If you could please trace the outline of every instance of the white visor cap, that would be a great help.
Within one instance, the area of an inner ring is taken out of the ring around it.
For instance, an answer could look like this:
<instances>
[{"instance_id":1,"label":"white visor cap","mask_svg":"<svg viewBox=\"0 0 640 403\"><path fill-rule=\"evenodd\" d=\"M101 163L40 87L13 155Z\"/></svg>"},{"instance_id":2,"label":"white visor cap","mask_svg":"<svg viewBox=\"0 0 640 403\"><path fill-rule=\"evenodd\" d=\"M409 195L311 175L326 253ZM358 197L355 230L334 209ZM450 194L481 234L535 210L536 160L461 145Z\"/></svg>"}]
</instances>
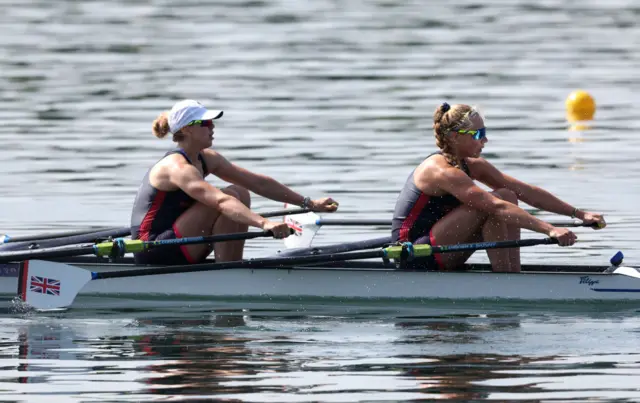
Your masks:
<instances>
[{"instance_id":1,"label":"white visor cap","mask_svg":"<svg viewBox=\"0 0 640 403\"><path fill-rule=\"evenodd\" d=\"M168 120L171 134L174 134L194 120L212 120L220 118L223 114L223 111L219 110L207 110L200 102L193 100L184 100L175 104L169 113Z\"/></svg>"}]
</instances>

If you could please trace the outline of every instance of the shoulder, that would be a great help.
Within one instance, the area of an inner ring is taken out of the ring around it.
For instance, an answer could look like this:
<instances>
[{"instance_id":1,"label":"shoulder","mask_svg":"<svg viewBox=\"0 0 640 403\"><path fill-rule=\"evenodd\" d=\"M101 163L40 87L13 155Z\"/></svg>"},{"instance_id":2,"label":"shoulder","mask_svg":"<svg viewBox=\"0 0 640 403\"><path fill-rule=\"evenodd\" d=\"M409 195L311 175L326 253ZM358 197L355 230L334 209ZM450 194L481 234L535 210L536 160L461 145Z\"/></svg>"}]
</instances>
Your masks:
<instances>
[{"instance_id":1,"label":"shoulder","mask_svg":"<svg viewBox=\"0 0 640 403\"><path fill-rule=\"evenodd\" d=\"M495 166L485 159L481 157L475 158L466 158L467 167L469 168L470 175L474 178L479 180L488 175L492 175L499 174L499 170Z\"/></svg>"},{"instance_id":2,"label":"shoulder","mask_svg":"<svg viewBox=\"0 0 640 403\"><path fill-rule=\"evenodd\" d=\"M488 161L481 157L474 158L470 157L465 159L465 161L467 165L470 170L479 169L483 169L491 165Z\"/></svg>"},{"instance_id":3,"label":"shoulder","mask_svg":"<svg viewBox=\"0 0 640 403\"><path fill-rule=\"evenodd\" d=\"M426 194L436 195L440 195L444 189L448 187L447 184L464 180L469 180L469 177L461 170L449 164L445 157L441 155L434 155L424 160L416 170L414 174L414 184Z\"/></svg>"},{"instance_id":4,"label":"shoulder","mask_svg":"<svg viewBox=\"0 0 640 403\"><path fill-rule=\"evenodd\" d=\"M419 165L418 169L441 169L450 166L444 156L440 154L432 154L423 160L421 164Z\"/></svg>"},{"instance_id":5,"label":"shoulder","mask_svg":"<svg viewBox=\"0 0 640 403\"><path fill-rule=\"evenodd\" d=\"M191 177L195 174L193 171L197 172L196 168L192 165L180 154L171 154L166 156L156 163L149 173L149 180L152 185L160 190L169 191L175 190L176 186L180 188L179 182L176 178L182 179Z\"/></svg>"},{"instance_id":6,"label":"shoulder","mask_svg":"<svg viewBox=\"0 0 640 403\"><path fill-rule=\"evenodd\" d=\"M166 156L159 161L155 166L162 169L181 169L187 166L192 166L183 155L179 153L174 153Z\"/></svg>"},{"instance_id":7,"label":"shoulder","mask_svg":"<svg viewBox=\"0 0 640 403\"><path fill-rule=\"evenodd\" d=\"M421 176L439 176L448 172L457 171L459 170L452 166L451 166L443 155L439 154L435 154L426 158L418 167L416 170L416 173Z\"/></svg>"},{"instance_id":8,"label":"shoulder","mask_svg":"<svg viewBox=\"0 0 640 403\"><path fill-rule=\"evenodd\" d=\"M188 162L184 156L178 153L174 153L166 156L156 163L156 165L150 170L150 178L154 181L163 181L164 179L173 177L177 175L181 176L187 174L191 174L194 169L197 173L197 168Z\"/></svg>"},{"instance_id":9,"label":"shoulder","mask_svg":"<svg viewBox=\"0 0 640 403\"><path fill-rule=\"evenodd\" d=\"M202 157L204 161L207 166L208 173L216 174L219 170L224 165L227 160L218 152L212 149L206 149L201 152Z\"/></svg>"}]
</instances>

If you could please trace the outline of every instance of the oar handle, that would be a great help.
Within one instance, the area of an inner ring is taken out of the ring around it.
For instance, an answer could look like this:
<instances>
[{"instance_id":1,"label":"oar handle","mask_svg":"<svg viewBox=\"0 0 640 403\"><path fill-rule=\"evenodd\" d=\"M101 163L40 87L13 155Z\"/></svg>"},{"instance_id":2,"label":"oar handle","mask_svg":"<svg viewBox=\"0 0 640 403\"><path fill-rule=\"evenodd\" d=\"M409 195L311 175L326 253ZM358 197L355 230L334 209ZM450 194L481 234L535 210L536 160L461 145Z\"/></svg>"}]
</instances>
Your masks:
<instances>
[{"instance_id":1,"label":"oar handle","mask_svg":"<svg viewBox=\"0 0 640 403\"><path fill-rule=\"evenodd\" d=\"M321 218L316 221L316 225L323 226L388 226L392 225L391 220L385 219L380 220L374 219L327 219Z\"/></svg>"},{"instance_id":2,"label":"oar handle","mask_svg":"<svg viewBox=\"0 0 640 403\"><path fill-rule=\"evenodd\" d=\"M601 227L596 223L588 224L588 223L573 221L567 221L563 222L561 221L559 222L548 222L555 227L563 227L567 228L574 227L583 227L596 229L600 229L603 227Z\"/></svg>"},{"instance_id":3,"label":"oar handle","mask_svg":"<svg viewBox=\"0 0 640 403\"><path fill-rule=\"evenodd\" d=\"M292 209L278 210L270 212L262 213L260 215L265 218L284 216L289 215L304 214L312 211L309 209L300 208L298 209Z\"/></svg>"}]
</instances>

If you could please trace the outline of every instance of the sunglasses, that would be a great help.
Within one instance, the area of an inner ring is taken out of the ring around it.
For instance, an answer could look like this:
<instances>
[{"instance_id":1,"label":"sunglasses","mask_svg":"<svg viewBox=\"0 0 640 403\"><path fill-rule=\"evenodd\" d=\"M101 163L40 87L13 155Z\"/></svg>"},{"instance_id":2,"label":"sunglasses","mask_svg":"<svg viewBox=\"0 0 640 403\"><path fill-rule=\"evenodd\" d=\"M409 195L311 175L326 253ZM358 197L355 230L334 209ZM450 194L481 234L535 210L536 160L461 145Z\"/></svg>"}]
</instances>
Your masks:
<instances>
[{"instance_id":1,"label":"sunglasses","mask_svg":"<svg viewBox=\"0 0 640 403\"><path fill-rule=\"evenodd\" d=\"M200 127L213 128L214 126L213 121L211 120L195 120L188 123L188 126L192 126L197 125L202 126Z\"/></svg>"},{"instance_id":2,"label":"sunglasses","mask_svg":"<svg viewBox=\"0 0 640 403\"><path fill-rule=\"evenodd\" d=\"M472 135L475 140L481 140L486 137L486 128L480 128L482 129L472 130L457 130L457 133L464 134Z\"/></svg>"}]
</instances>

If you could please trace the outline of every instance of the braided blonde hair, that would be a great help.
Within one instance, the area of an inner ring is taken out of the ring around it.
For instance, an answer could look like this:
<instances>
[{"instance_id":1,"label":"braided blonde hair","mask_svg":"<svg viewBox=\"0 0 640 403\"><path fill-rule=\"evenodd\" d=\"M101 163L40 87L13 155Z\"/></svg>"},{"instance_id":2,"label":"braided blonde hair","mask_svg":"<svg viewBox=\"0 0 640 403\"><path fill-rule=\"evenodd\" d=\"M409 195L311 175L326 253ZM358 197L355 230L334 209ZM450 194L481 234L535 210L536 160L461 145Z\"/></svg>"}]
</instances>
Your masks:
<instances>
[{"instance_id":1,"label":"braided blonde hair","mask_svg":"<svg viewBox=\"0 0 640 403\"><path fill-rule=\"evenodd\" d=\"M471 106L463 104L456 104L452 106L445 102L436 108L433 117L433 128L437 146L442 150L442 154L450 165L458 167L460 162L454 156L451 144L449 140L448 134L455 130L468 129L472 126L471 118L479 113Z\"/></svg>"}]
</instances>

